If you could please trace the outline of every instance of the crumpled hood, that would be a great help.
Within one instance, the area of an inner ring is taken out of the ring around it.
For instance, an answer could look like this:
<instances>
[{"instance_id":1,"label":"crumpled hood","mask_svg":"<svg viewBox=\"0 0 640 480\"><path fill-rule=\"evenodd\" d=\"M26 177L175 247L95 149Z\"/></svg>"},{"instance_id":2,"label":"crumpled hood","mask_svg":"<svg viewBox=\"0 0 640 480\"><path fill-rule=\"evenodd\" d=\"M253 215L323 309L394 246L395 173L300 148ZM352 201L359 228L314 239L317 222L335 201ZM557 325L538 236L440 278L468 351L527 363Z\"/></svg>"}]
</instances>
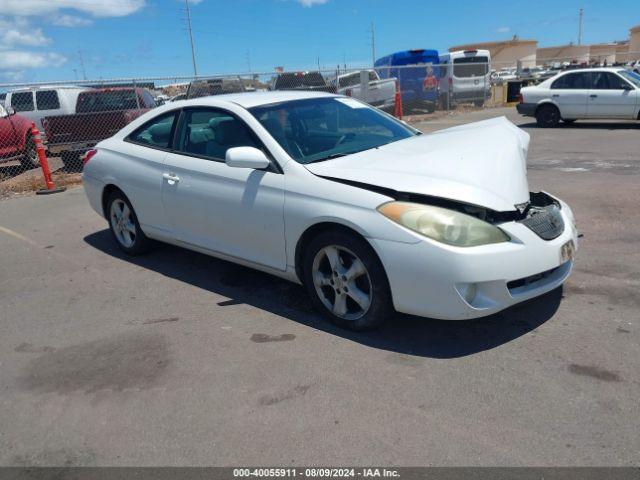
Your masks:
<instances>
[{"instance_id":1,"label":"crumpled hood","mask_svg":"<svg viewBox=\"0 0 640 480\"><path fill-rule=\"evenodd\" d=\"M367 184L403 192L435 196L485 207L498 211L513 211L515 206L529 201L529 190L526 175L526 159L530 136L503 117L492 119L459 126L411 138L348 156L307 165L308 170L317 175Z\"/></svg>"}]
</instances>

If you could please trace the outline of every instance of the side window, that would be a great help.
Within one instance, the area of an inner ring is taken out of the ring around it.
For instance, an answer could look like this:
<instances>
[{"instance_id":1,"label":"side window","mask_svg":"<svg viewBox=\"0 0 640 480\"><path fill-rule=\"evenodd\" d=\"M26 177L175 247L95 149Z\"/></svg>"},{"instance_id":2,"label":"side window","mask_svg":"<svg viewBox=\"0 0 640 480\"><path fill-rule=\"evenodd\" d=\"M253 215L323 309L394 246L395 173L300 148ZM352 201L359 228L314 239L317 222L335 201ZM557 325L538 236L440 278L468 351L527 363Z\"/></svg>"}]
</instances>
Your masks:
<instances>
[{"instance_id":1,"label":"side window","mask_svg":"<svg viewBox=\"0 0 640 480\"><path fill-rule=\"evenodd\" d=\"M584 89L589 88L588 73L571 73L562 76L553 82L550 89Z\"/></svg>"},{"instance_id":2,"label":"side window","mask_svg":"<svg viewBox=\"0 0 640 480\"><path fill-rule=\"evenodd\" d=\"M41 91L37 91L35 95L36 95L36 104L38 110L55 110L60 109L60 104L58 95L57 91L53 90L45 90Z\"/></svg>"},{"instance_id":3,"label":"side window","mask_svg":"<svg viewBox=\"0 0 640 480\"><path fill-rule=\"evenodd\" d=\"M227 112L215 109L193 109L184 111L184 115L181 124L178 144L176 149L182 153L200 155L224 161L228 149L233 147L248 146L261 149L262 147L254 135L243 122Z\"/></svg>"},{"instance_id":4,"label":"side window","mask_svg":"<svg viewBox=\"0 0 640 480\"><path fill-rule=\"evenodd\" d=\"M376 73L372 71L370 71L369 74L369 81L372 82L377 81L378 79Z\"/></svg>"},{"instance_id":5,"label":"side window","mask_svg":"<svg viewBox=\"0 0 640 480\"><path fill-rule=\"evenodd\" d=\"M16 112L33 111L34 109L33 92L18 92L12 94L11 99L11 105L15 110Z\"/></svg>"},{"instance_id":6,"label":"side window","mask_svg":"<svg viewBox=\"0 0 640 480\"><path fill-rule=\"evenodd\" d=\"M610 72L606 72L606 74L608 81L608 88L614 90L622 90L626 82L620 78L620 77Z\"/></svg>"},{"instance_id":7,"label":"side window","mask_svg":"<svg viewBox=\"0 0 640 480\"><path fill-rule=\"evenodd\" d=\"M156 103L153 97L147 90L143 90L142 94L143 96L145 107L151 108L155 108L156 107Z\"/></svg>"},{"instance_id":8,"label":"side window","mask_svg":"<svg viewBox=\"0 0 640 480\"><path fill-rule=\"evenodd\" d=\"M155 118L133 132L128 138L129 141L139 144L160 148L169 148L171 141L171 136L173 125L177 116L178 111L174 111Z\"/></svg>"}]
</instances>

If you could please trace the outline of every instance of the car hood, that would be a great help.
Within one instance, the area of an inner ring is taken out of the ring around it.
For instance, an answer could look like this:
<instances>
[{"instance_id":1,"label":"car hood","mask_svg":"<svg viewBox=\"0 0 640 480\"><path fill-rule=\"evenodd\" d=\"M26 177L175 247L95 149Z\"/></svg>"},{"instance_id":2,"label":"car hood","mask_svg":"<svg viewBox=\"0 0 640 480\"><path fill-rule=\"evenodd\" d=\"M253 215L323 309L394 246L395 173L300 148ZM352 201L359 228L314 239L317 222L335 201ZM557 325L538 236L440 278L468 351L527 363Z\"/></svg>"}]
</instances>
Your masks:
<instances>
[{"instance_id":1,"label":"car hood","mask_svg":"<svg viewBox=\"0 0 640 480\"><path fill-rule=\"evenodd\" d=\"M355 154L312 164L305 165L308 170L319 176L361 183L390 189L400 192L420 194L444 198L481 206L498 211L513 211L516 205L529 202L529 190L526 175L526 159L530 135L518 128L504 117L492 119L468 124L414 137Z\"/></svg>"}]
</instances>

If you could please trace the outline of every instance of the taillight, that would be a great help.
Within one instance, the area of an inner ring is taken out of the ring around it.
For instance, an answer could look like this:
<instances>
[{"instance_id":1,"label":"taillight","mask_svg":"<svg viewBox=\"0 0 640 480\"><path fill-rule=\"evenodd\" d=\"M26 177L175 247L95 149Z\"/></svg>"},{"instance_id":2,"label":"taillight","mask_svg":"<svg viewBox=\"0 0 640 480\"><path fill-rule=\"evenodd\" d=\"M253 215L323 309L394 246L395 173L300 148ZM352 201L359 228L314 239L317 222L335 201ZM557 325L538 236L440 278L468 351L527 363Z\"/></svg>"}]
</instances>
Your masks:
<instances>
[{"instance_id":1,"label":"taillight","mask_svg":"<svg viewBox=\"0 0 640 480\"><path fill-rule=\"evenodd\" d=\"M89 149L82 158L83 164L84 165L86 165L92 157L96 154L98 150L96 149Z\"/></svg>"}]
</instances>

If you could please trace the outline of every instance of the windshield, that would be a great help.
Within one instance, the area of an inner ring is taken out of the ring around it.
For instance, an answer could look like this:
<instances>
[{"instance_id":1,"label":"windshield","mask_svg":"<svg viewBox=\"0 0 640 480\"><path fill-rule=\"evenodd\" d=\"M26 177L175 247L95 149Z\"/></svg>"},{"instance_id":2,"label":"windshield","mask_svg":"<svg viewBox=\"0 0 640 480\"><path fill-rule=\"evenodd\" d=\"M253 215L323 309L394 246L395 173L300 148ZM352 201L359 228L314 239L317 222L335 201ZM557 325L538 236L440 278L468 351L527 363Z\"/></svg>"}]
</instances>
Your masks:
<instances>
[{"instance_id":1,"label":"windshield","mask_svg":"<svg viewBox=\"0 0 640 480\"><path fill-rule=\"evenodd\" d=\"M622 70L618 72L621 76L633 84L638 88L640 88L640 75L634 72L625 70Z\"/></svg>"},{"instance_id":2,"label":"windshield","mask_svg":"<svg viewBox=\"0 0 640 480\"><path fill-rule=\"evenodd\" d=\"M334 158L370 149L411 137L420 133L387 115L352 98L340 97L326 97L284 102L251 108L250 112L265 128L290 156L299 163L305 164Z\"/></svg>"}]
</instances>

